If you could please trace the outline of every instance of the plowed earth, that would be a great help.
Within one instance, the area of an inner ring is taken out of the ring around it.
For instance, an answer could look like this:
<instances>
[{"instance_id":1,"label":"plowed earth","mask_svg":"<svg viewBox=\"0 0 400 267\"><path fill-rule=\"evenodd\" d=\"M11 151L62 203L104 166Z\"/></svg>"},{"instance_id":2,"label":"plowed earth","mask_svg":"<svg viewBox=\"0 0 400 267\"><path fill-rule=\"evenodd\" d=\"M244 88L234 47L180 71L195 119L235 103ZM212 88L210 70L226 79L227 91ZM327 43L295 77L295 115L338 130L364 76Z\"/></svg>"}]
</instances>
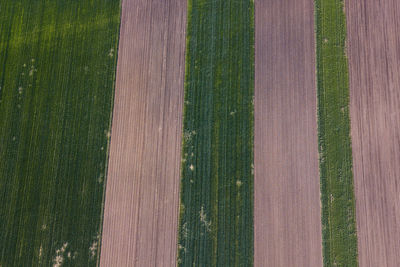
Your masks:
<instances>
[{"instance_id":1,"label":"plowed earth","mask_svg":"<svg viewBox=\"0 0 400 267\"><path fill-rule=\"evenodd\" d=\"M313 4L312 0L268 1L255 1L255 139L254 143L255 155L255 184L254 225L255 251L254 266L322 266L321 229L317 133L315 65L315 46Z\"/></svg>"},{"instance_id":2,"label":"plowed earth","mask_svg":"<svg viewBox=\"0 0 400 267\"><path fill-rule=\"evenodd\" d=\"M100 266L174 266L176 262L178 203L182 122L186 12L186 1L173 0L169 1L150 0L123 0L114 107L106 193Z\"/></svg>"},{"instance_id":3,"label":"plowed earth","mask_svg":"<svg viewBox=\"0 0 400 267\"><path fill-rule=\"evenodd\" d=\"M356 203L359 259L360 267L389 266L400 266L400 258L398 254L400 247L400 187L399 183L400 171L400 54L399 46L400 42L400 4L397 0L379 1L367 0L365 1L346 1L346 5L348 36L348 52L350 68L350 101L351 129L353 148L353 157Z\"/></svg>"}]
</instances>

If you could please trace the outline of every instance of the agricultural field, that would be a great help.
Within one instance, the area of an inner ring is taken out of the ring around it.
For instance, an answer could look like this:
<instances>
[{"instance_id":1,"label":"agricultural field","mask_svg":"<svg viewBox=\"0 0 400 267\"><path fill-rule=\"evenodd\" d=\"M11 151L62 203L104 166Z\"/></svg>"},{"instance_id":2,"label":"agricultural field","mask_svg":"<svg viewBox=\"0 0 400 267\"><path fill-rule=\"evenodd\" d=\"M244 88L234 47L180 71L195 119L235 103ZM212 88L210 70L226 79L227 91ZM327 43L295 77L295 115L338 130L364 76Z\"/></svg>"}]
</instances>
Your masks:
<instances>
[{"instance_id":1,"label":"agricultural field","mask_svg":"<svg viewBox=\"0 0 400 267\"><path fill-rule=\"evenodd\" d=\"M180 209L178 247L178 266L252 266L253 260L253 176L252 172L253 154L253 99L254 77L254 41L253 0L236 1L188 0L188 20L186 50L186 67L184 109Z\"/></svg>"},{"instance_id":2,"label":"agricultural field","mask_svg":"<svg viewBox=\"0 0 400 267\"><path fill-rule=\"evenodd\" d=\"M181 150L182 122L184 83L184 68L186 13L186 2L179 0L136 0L122 2L121 25L119 46L110 150L106 191L100 265L106 267L145 266L176 266L177 252L177 236Z\"/></svg>"},{"instance_id":3,"label":"agricultural field","mask_svg":"<svg viewBox=\"0 0 400 267\"><path fill-rule=\"evenodd\" d=\"M116 1L83 0L79 1L49 0L36 1L20 0L0 0L0 196L0 266L96 266L101 229L103 197L114 85L120 14L120 2Z\"/></svg>"},{"instance_id":4,"label":"agricultural field","mask_svg":"<svg viewBox=\"0 0 400 267\"><path fill-rule=\"evenodd\" d=\"M255 121L254 142L254 266L322 267L322 250L318 155L316 108L315 45L313 0L290 0L288 1L255 1L255 86L254 117Z\"/></svg>"},{"instance_id":5,"label":"agricultural field","mask_svg":"<svg viewBox=\"0 0 400 267\"><path fill-rule=\"evenodd\" d=\"M340 0L315 0L317 61L318 128L319 152L322 212L323 257L325 266L358 266L354 188L352 168L352 154L350 132L349 103L349 83L346 51L346 19L344 11L344 2Z\"/></svg>"},{"instance_id":6,"label":"agricultural field","mask_svg":"<svg viewBox=\"0 0 400 267\"><path fill-rule=\"evenodd\" d=\"M0 0L0 204L0 267L18 266L183 266L389 267L399 266L400 232L400 190L398 185L400 154L400 74L399 26L400 6L396 1L306 0L269 1L264 0L81 0Z\"/></svg>"},{"instance_id":7,"label":"agricultural field","mask_svg":"<svg viewBox=\"0 0 400 267\"><path fill-rule=\"evenodd\" d=\"M385 267L400 266L400 230L399 226L400 218L400 189L399 185L400 169L400 74L399 28L400 6L397 0L382 1L365 0L367 1L346 1L346 6L348 37L348 49L350 72L350 108L354 166L355 193L356 199L358 245L360 266L365 267L381 266Z\"/></svg>"}]
</instances>

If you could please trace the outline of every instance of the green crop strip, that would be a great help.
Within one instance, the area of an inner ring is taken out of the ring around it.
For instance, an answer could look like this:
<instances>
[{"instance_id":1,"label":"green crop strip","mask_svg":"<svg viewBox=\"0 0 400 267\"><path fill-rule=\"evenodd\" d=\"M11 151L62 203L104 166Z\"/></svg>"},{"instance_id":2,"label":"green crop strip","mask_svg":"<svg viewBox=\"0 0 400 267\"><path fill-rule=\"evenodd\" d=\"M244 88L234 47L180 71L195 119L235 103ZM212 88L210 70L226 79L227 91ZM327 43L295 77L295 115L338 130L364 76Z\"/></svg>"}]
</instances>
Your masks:
<instances>
[{"instance_id":1,"label":"green crop strip","mask_svg":"<svg viewBox=\"0 0 400 267\"><path fill-rule=\"evenodd\" d=\"M94 0L69 1L65 0L0 0L0 216L0 266L95 266L97 261L101 231L103 193L104 189L111 114L112 110L120 17L120 1Z\"/></svg>"},{"instance_id":2,"label":"green crop strip","mask_svg":"<svg viewBox=\"0 0 400 267\"><path fill-rule=\"evenodd\" d=\"M355 204L352 167L352 157L350 133L348 65L346 54L346 25L343 0L316 0L317 70L318 94L318 116L321 187L323 244L324 266L357 266L357 242L355 218Z\"/></svg>"},{"instance_id":3,"label":"green crop strip","mask_svg":"<svg viewBox=\"0 0 400 267\"><path fill-rule=\"evenodd\" d=\"M253 103L254 81L254 43L253 0L188 0L188 15L184 115L182 161L181 195L178 258L178 266L253 266L253 176L252 172L253 154Z\"/></svg>"}]
</instances>

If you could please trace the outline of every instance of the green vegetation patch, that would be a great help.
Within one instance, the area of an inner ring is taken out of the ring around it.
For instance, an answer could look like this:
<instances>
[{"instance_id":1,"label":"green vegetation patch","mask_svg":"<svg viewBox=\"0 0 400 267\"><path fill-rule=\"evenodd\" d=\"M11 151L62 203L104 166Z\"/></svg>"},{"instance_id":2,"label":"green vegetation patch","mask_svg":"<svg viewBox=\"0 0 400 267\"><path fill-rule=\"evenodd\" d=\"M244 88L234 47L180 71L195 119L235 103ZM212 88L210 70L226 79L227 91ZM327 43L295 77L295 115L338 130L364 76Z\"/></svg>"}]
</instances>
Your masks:
<instances>
[{"instance_id":1,"label":"green vegetation patch","mask_svg":"<svg viewBox=\"0 0 400 267\"><path fill-rule=\"evenodd\" d=\"M181 194L178 257L178 266L253 266L253 176L252 172L253 154L253 105L254 83L254 42L253 1L249 0L238 1L234 0L188 0L188 15L184 116L182 162Z\"/></svg>"},{"instance_id":2,"label":"green vegetation patch","mask_svg":"<svg viewBox=\"0 0 400 267\"><path fill-rule=\"evenodd\" d=\"M0 0L0 232L0 266L95 266L98 255L101 231L102 207L113 98L120 15L120 1L94 0L69 1L65 0Z\"/></svg>"},{"instance_id":3,"label":"green vegetation patch","mask_svg":"<svg viewBox=\"0 0 400 267\"><path fill-rule=\"evenodd\" d=\"M352 168L352 155L350 133L349 104L349 91L348 68L346 53L346 25L343 0L316 0L317 69L318 95L318 119L321 186L322 216L323 251L325 266L344 266L349 267L358 265L357 254L357 245L354 190Z\"/></svg>"}]
</instances>

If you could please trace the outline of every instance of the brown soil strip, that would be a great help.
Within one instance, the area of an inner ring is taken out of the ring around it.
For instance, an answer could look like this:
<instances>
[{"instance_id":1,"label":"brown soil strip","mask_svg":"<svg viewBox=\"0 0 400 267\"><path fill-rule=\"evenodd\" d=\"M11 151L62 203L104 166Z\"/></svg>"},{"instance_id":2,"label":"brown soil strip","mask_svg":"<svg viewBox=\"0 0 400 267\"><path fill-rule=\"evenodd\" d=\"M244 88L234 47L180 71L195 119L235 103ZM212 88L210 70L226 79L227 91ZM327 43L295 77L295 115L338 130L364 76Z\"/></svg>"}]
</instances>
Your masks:
<instances>
[{"instance_id":1,"label":"brown soil strip","mask_svg":"<svg viewBox=\"0 0 400 267\"><path fill-rule=\"evenodd\" d=\"M346 1L347 24L348 30L348 52L350 68L350 109L351 119L356 203L359 256L360 267L390 266L391 267L400 266L400 157L400 19L400 2L396 0L377 1L373 0L363 1Z\"/></svg>"},{"instance_id":2,"label":"brown soil strip","mask_svg":"<svg viewBox=\"0 0 400 267\"><path fill-rule=\"evenodd\" d=\"M254 266L302 266L307 267L322 266L322 250L318 158L316 104L315 59L315 46L313 0L294 0L274 1L260 0L255 2L255 145L255 202L254 213L255 251Z\"/></svg>"},{"instance_id":3,"label":"brown soil strip","mask_svg":"<svg viewBox=\"0 0 400 267\"><path fill-rule=\"evenodd\" d=\"M182 119L186 14L186 1L174 0L169 1L149 0L123 0L114 107L104 214L100 266L176 266L177 221L178 217L180 158Z\"/></svg>"}]
</instances>

